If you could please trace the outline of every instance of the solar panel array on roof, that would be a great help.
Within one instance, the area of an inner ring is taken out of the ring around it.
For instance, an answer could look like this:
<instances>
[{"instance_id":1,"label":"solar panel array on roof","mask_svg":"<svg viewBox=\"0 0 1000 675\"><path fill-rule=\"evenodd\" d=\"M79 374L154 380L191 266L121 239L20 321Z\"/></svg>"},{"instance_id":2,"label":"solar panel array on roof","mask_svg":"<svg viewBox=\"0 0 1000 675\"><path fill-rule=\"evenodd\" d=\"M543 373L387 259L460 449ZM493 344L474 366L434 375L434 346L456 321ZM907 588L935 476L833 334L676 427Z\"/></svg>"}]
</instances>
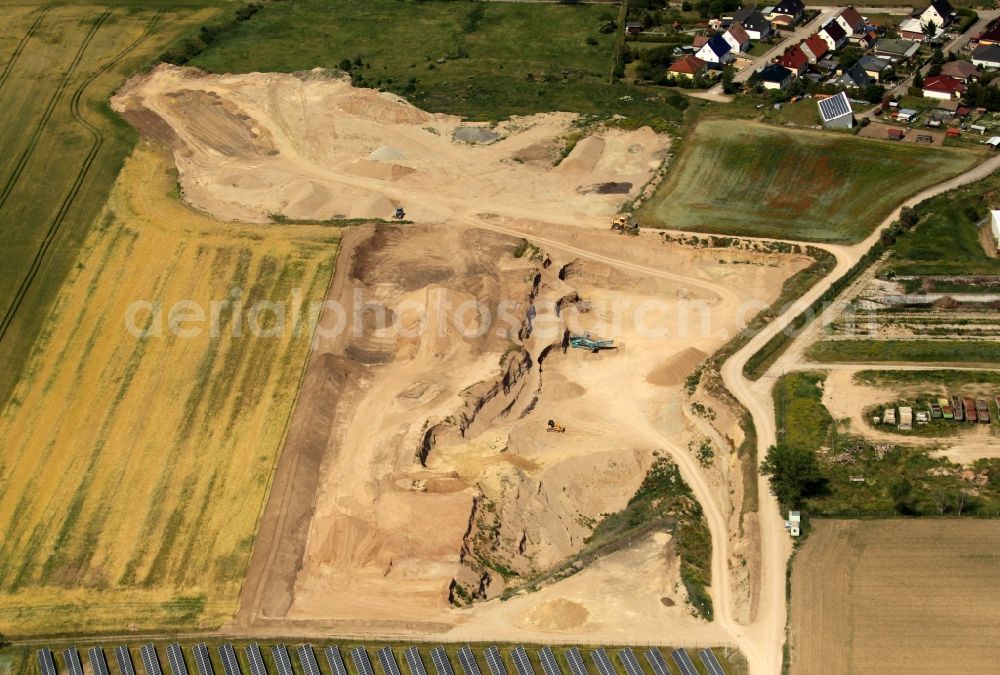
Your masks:
<instances>
[{"instance_id":1,"label":"solar panel array on roof","mask_svg":"<svg viewBox=\"0 0 1000 675\"><path fill-rule=\"evenodd\" d=\"M572 675L589 675L582 656L578 648L572 647L564 652L564 656L566 660Z\"/></svg>"},{"instance_id":2,"label":"solar panel array on roof","mask_svg":"<svg viewBox=\"0 0 1000 675\"><path fill-rule=\"evenodd\" d=\"M449 658L443 646L438 646L433 649L430 654L432 662L436 671L437 675L455 675ZM461 660L461 649L458 654ZM478 666L475 671L478 673Z\"/></svg>"},{"instance_id":3,"label":"solar panel array on roof","mask_svg":"<svg viewBox=\"0 0 1000 675\"><path fill-rule=\"evenodd\" d=\"M195 645L192 649L197 670L200 675L214 675L214 668L211 662L209 650L203 642Z\"/></svg>"},{"instance_id":4,"label":"solar panel array on roof","mask_svg":"<svg viewBox=\"0 0 1000 675\"><path fill-rule=\"evenodd\" d=\"M592 659L600 674L601 675L617 675L606 652L603 648L599 648L590 652L590 654Z\"/></svg>"},{"instance_id":5,"label":"solar panel array on roof","mask_svg":"<svg viewBox=\"0 0 1000 675\"><path fill-rule=\"evenodd\" d=\"M724 670L721 665L716 656L710 649L703 649L698 652L699 658L705 667L709 675L726 675Z\"/></svg>"},{"instance_id":6,"label":"solar panel array on roof","mask_svg":"<svg viewBox=\"0 0 1000 675\"><path fill-rule=\"evenodd\" d=\"M680 670L682 675L697 675L697 671L687 652L683 649L678 648L672 651L671 655L674 661Z\"/></svg>"},{"instance_id":7,"label":"solar panel array on roof","mask_svg":"<svg viewBox=\"0 0 1000 675\"><path fill-rule=\"evenodd\" d=\"M36 654L41 675L57 675L52 652L49 648L44 648L39 650L38 650Z\"/></svg>"},{"instance_id":8,"label":"solar panel array on roof","mask_svg":"<svg viewBox=\"0 0 1000 675\"><path fill-rule=\"evenodd\" d=\"M507 672L502 660L499 650L494 646L490 646L485 649L484 652L488 667L491 672L491 675L507 675Z\"/></svg>"},{"instance_id":9,"label":"solar panel array on roof","mask_svg":"<svg viewBox=\"0 0 1000 675\"><path fill-rule=\"evenodd\" d=\"M242 675L233 644L229 643L225 643L218 648L218 650L224 669L226 675Z\"/></svg>"},{"instance_id":10,"label":"solar panel array on roof","mask_svg":"<svg viewBox=\"0 0 1000 675\"><path fill-rule=\"evenodd\" d=\"M404 657L407 663L411 675L427 675L422 659L417 648L411 646L404 651Z\"/></svg>"},{"instance_id":11,"label":"solar panel array on roof","mask_svg":"<svg viewBox=\"0 0 1000 675\"><path fill-rule=\"evenodd\" d=\"M299 647L297 651L299 660L305 675L322 675L316 659L315 654L311 645L307 643Z\"/></svg>"},{"instance_id":12,"label":"solar panel array on roof","mask_svg":"<svg viewBox=\"0 0 1000 675\"><path fill-rule=\"evenodd\" d=\"M283 643L272 647L272 655L278 675L294 675L294 673L290 657L286 647Z\"/></svg>"},{"instance_id":13,"label":"solar panel array on roof","mask_svg":"<svg viewBox=\"0 0 1000 675\"><path fill-rule=\"evenodd\" d=\"M655 675L670 675L669 667L661 652L657 649L651 648L646 650L645 655Z\"/></svg>"},{"instance_id":14,"label":"solar panel array on roof","mask_svg":"<svg viewBox=\"0 0 1000 675\"><path fill-rule=\"evenodd\" d=\"M173 675L188 675L188 670L185 663L183 651L178 643L171 643L167 648L167 657L168 663Z\"/></svg>"},{"instance_id":15,"label":"solar panel array on roof","mask_svg":"<svg viewBox=\"0 0 1000 675\"><path fill-rule=\"evenodd\" d=\"M127 645L120 645L114 649L114 655L121 675L136 675L130 654Z\"/></svg>"},{"instance_id":16,"label":"solar panel array on roof","mask_svg":"<svg viewBox=\"0 0 1000 675\"><path fill-rule=\"evenodd\" d=\"M251 675L268 675L266 667L258 644L252 643L244 649L245 654L249 665Z\"/></svg>"},{"instance_id":17,"label":"solar panel array on roof","mask_svg":"<svg viewBox=\"0 0 1000 675\"><path fill-rule=\"evenodd\" d=\"M94 646L88 651L88 655L92 670L94 675L110 675L107 663L102 648L98 646Z\"/></svg>"},{"instance_id":18,"label":"solar panel array on roof","mask_svg":"<svg viewBox=\"0 0 1000 675\"><path fill-rule=\"evenodd\" d=\"M140 648L140 655L146 675L163 675L154 645L151 643L147 643Z\"/></svg>"},{"instance_id":19,"label":"solar panel array on roof","mask_svg":"<svg viewBox=\"0 0 1000 675\"><path fill-rule=\"evenodd\" d=\"M75 647L64 649L63 656L69 675L84 675L83 669L79 654Z\"/></svg>"},{"instance_id":20,"label":"solar panel array on roof","mask_svg":"<svg viewBox=\"0 0 1000 675\"><path fill-rule=\"evenodd\" d=\"M535 675L535 672L530 662L526 651L524 647L519 645L511 651L514 663L519 675Z\"/></svg>"},{"instance_id":21,"label":"solar panel array on roof","mask_svg":"<svg viewBox=\"0 0 1000 675\"><path fill-rule=\"evenodd\" d=\"M374 671L366 651L364 647L357 647L351 651L351 656L359 675L374 675Z\"/></svg>"},{"instance_id":22,"label":"solar panel array on roof","mask_svg":"<svg viewBox=\"0 0 1000 675\"><path fill-rule=\"evenodd\" d=\"M383 647L377 651L377 656L385 675L401 675L398 665L392 650L388 647Z\"/></svg>"},{"instance_id":23,"label":"solar panel array on roof","mask_svg":"<svg viewBox=\"0 0 1000 675\"><path fill-rule=\"evenodd\" d=\"M848 98L844 92L840 92L839 94L823 100L818 103L821 115L824 121L828 121L852 113L852 110Z\"/></svg>"},{"instance_id":24,"label":"solar panel array on roof","mask_svg":"<svg viewBox=\"0 0 1000 675\"><path fill-rule=\"evenodd\" d=\"M557 662L554 654L550 646L543 646L538 652L539 660L545 675L563 675L562 671Z\"/></svg>"},{"instance_id":25,"label":"solar panel array on roof","mask_svg":"<svg viewBox=\"0 0 1000 675\"><path fill-rule=\"evenodd\" d=\"M458 650L458 656L464 675L482 675L475 657L474 654L469 646L465 645Z\"/></svg>"},{"instance_id":26,"label":"solar panel array on roof","mask_svg":"<svg viewBox=\"0 0 1000 675\"><path fill-rule=\"evenodd\" d=\"M636 658L633 652L630 648L625 648L618 651L619 660L623 663L627 675L644 675L643 671L640 664Z\"/></svg>"},{"instance_id":27,"label":"solar panel array on roof","mask_svg":"<svg viewBox=\"0 0 1000 675\"><path fill-rule=\"evenodd\" d=\"M332 675L348 675L347 671L342 659L341 655L337 646L333 645L327 647L324 651L326 658L331 670Z\"/></svg>"}]
</instances>

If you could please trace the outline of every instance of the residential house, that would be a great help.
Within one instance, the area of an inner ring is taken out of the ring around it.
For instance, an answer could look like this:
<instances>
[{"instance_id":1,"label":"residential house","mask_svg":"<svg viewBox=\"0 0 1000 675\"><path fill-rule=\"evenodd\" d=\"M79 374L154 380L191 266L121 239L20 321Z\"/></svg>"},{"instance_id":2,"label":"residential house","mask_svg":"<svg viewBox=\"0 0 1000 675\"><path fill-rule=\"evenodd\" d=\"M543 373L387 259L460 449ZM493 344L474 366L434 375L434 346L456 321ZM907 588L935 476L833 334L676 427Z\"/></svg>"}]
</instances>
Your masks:
<instances>
[{"instance_id":1,"label":"residential house","mask_svg":"<svg viewBox=\"0 0 1000 675\"><path fill-rule=\"evenodd\" d=\"M839 24L835 20L831 20L817 33L827 44L831 51L835 51L843 46L847 41L847 34Z\"/></svg>"},{"instance_id":2,"label":"residential house","mask_svg":"<svg viewBox=\"0 0 1000 675\"><path fill-rule=\"evenodd\" d=\"M945 27L951 24L955 19L957 15L954 9L948 0L931 0L930 4L916 16L922 23L926 24L932 22L937 26L941 27Z\"/></svg>"},{"instance_id":3,"label":"residential house","mask_svg":"<svg viewBox=\"0 0 1000 675\"><path fill-rule=\"evenodd\" d=\"M625 25L625 33L631 35L636 35L642 32L642 22L627 22Z\"/></svg>"},{"instance_id":4,"label":"residential house","mask_svg":"<svg viewBox=\"0 0 1000 675\"><path fill-rule=\"evenodd\" d=\"M821 59L829 52L829 47L825 41L819 35L814 33L799 45L808 58L810 63L815 65Z\"/></svg>"},{"instance_id":5,"label":"residential house","mask_svg":"<svg viewBox=\"0 0 1000 675\"><path fill-rule=\"evenodd\" d=\"M1000 211L995 210L991 210L991 230L996 246L1000 248Z\"/></svg>"},{"instance_id":6,"label":"residential house","mask_svg":"<svg viewBox=\"0 0 1000 675\"><path fill-rule=\"evenodd\" d=\"M730 45L734 52L745 52L749 51L750 45L750 38L745 29L739 23L733 23L723 35L723 37Z\"/></svg>"},{"instance_id":7,"label":"residential house","mask_svg":"<svg viewBox=\"0 0 1000 675\"><path fill-rule=\"evenodd\" d=\"M864 69L859 63L855 63L850 68L846 69L837 82L842 86L850 88L858 88L865 87L874 82L874 80Z\"/></svg>"},{"instance_id":8,"label":"residential house","mask_svg":"<svg viewBox=\"0 0 1000 675\"><path fill-rule=\"evenodd\" d=\"M790 86L794 78L794 73L788 68L775 64L769 64L760 71L760 81L765 89L774 90L783 90Z\"/></svg>"},{"instance_id":9,"label":"residential house","mask_svg":"<svg viewBox=\"0 0 1000 675\"><path fill-rule=\"evenodd\" d=\"M869 76L876 81L880 81L883 73L892 66L888 60L872 56L864 56L857 63L864 71Z\"/></svg>"},{"instance_id":10,"label":"residential house","mask_svg":"<svg viewBox=\"0 0 1000 675\"><path fill-rule=\"evenodd\" d=\"M733 16L733 23L739 24L745 29L751 40L760 40L765 39L771 34L771 24L755 6L748 6L736 11Z\"/></svg>"},{"instance_id":11,"label":"residential house","mask_svg":"<svg viewBox=\"0 0 1000 675\"><path fill-rule=\"evenodd\" d=\"M702 48L709 40L708 36L701 34L696 34L693 38L692 45L695 50Z\"/></svg>"},{"instance_id":12,"label":"residential house","mask_svg":"<svg viewBox=\"0 0 1000 675\"><path fill-rule=\"evenodd\" d=\"M802 75L809 64L808 56L804 52L798 44L787 48L777 62L778 64L792 71L797 75Z\"/></svg>"},{"instance_id":13,"label":"residential house","mask_svg":"<svg viewBox=\"0 0 1000 675\"><path fill-rule=\"evenodd\" d=\"M919 48L919 44L910 40L888 39L881 39L876 43L875 50L875 56L888 59L892 63L898 63L907 61L915 55Z\"/></svg>"},{"instance_id":14,"label":"residential house","mask_svg":"<svg viewBox=\"0 0 1000 675\"><path fill-rule=\"evenodd\" d=\"M824 127L831 128L848 129L853 127L855 121L853 111L849 100L847 96L843 91L834 96L818 101L818 106Z\"/></svg>"},{"instance_id":15,"label":"residential house","mask_svg":"<svg viewBox=\"0 0 1000 675\"><path fill-rule=\"evenodd\" d=\"M874 47L878 40L878 34L873 29L856 36L854 41L861 48L866 51Z\"/></svg>"},{"instance_id":16,"label":"residential house","mask_svg":"<svg viewBox=\"0 0 1000 675\"><path fill-rule=\"evenodd\" d=\"M699 49L695 56L709 64L725 65L733 59L732 49L729 43L720 35L715 35L709 39L707 43Z\"/></svg>"},{"instance_id":17,"label":"residential house","mask_svg":"<svg viewBox=\"0 0 1000 675\"><path fill-rule=\"evenodd\" d=\"M938 75L929 77L924 80L922 91L924 97L945 100L960 98L967 88L963 83L953 77L946 75Z\"/></svg>"},{"instance_id":18,"label":"residential house","mask_svg":"<svg viewBox=\"0 0 1000 675\"><path fill-rule=\"evenodd\" d=\"M944 31L940 24L935 23L925 22L918 18L908 18L899 23L898 32L901 38L910 40L923 41L929 38L935 38L942 34ZM928 35L930 25L934 27L933 34Z\"/></svg>"},{"instance_id":19,"label":"residential house","mask_svg":"<svg viewBox=\"0 0 1000 675\"><path fill-rule=\"evenodd\" d=\"M861 14L852 6L848 6L834 19L844 30L849 36L861 32L865 26L865 21Z\"/></svg>"},{"instance_id":20,"label":"residential house","mask_svg":"<svg viewBox=\"0 0 1000 675\"><path fill-rule=\"evenodd\" d=\"M801 0L780 0L772 9L768 16L768 18L781 24L786 25L793 25L801 19L805 9L805 3ZM779 21L780 17L785 20Z\"/></svg>"},{"instance_id":21,"label":"residential house","mask_svg":"<svg viewBox=\"0 0 1000 675\"><path fill-rule=\"evenodd\" d=\"M954 61L946 61L941 67L941 74L950 76L966 84L971 81L976 79L980 76L980 72L970 61L958 60Z\"/></svg>"},{"instance_id":22,"label":"residential house","mask_svg":"<svg viewBox=\"0 0 1000 675\"><path fill-rule=\"evenodd\" d=\"M973 65L986 68L1000 68L1000 45L982 45L973 50L972 55L972 61Z\"/></svg>"},{"instance_id":23,"label":"residential house","mask_svg":"<svg viewBox=\"0 0 1000 675\"><path fill-rule=\"evenodd\" d=\"M994 21L978 38L979 45L1000 44L1000 21Z\"/></svg>"},{"instance_id":24,"label":"residential house","mask_svg":"<svg viewBox=\"0 0 1000 675\"><path fill-rule=\"evenodd\" d=\"M679 79L693 79L706 74L707 70L706 62L698 57L686 55L676 61L669 67L668 71Z\"/></svg>"}]
</instances>

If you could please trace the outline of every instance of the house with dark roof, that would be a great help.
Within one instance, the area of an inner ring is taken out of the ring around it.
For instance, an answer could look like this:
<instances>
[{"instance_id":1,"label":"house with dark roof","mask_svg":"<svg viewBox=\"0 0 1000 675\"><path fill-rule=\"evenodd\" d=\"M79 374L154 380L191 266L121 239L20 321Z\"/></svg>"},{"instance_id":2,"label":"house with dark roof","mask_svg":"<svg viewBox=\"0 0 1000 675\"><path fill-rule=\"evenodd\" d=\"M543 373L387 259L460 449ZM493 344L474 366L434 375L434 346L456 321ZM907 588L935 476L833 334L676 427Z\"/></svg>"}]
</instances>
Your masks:
<instances>
[{"instance_id":1,"label":"house with dark roof","mask_svg":"<svg viewBox=\"0 0 1000 675\"><path fill-rule=\"evenodd\" d=\"M858 46L865 50L873 48L876 44L878 40L878 33L873 30L868 31L856 36L855 41Z\"/></svg>"},{"instance_id":2,"label":"house with dark roof","mask_svg":"<svg viewBox=\"0 0 1000 675\"><path fill-rule=\"evenodd\" d=\"M848 98L844 91L817 102L819 111L824 127L831 128L848 129L853 127L855 121L852 107Z\"/></svg>"},{"instance_id":3,"label":"house with dark roof","mask_svg":"<svg viewBox=\"0 0 1000 675\"><path fill-rule=\"evenodd\" d=\"M788 24L794 24L800 20L805 10L805 3L801 0L780 0L772 9L768 14L768 18L774 21L780 17L786 17L786 21L781 22Z\"/></svg>"},{"instance_id":4,"label":"house with dark roof","mask_svg":"<svg viewBox=\"0 0 1000 675\"><path fill-rule=\"evenodd\" d=\"M771 32L771 24L755 6L746 6L736 11L733 15L733 23L737 23L745 29L751 40L762 40L769 36Z\"/></svg>"},{"instance_id":5,"label":"house with dark roof","mask_svg":"<svg viewBox=\"0 0 1000 675\"><path fill-rule=\"evenodd\" d=\"M945 27L951 24L956 18L957 14L948 0L931 0L930 4L915 16L924 24L933 22L935 26L941 27Z\"/></svg>"},{"instance_id":6,"label":"house with dark roof","mask_svg":"<svg viewBox=\"0 0 1000 675\"><path fill-rule=\"evenodd\" d=\"M979 71L972 63L962 60L957 60L953 61L946 61L941 67L941 74L950 76L966 84L970 81L977 79L980 75Z\"/></svg>"},{"instance_id":7,"label":"house with dark roof","mask_svg":"<svg viewBox=\"0 0 1000 675\"><path fill-rule=\"evenodd\" d=\"M882 74L892 66L888 60L868 55L861 58L857 63L870 77L876 81L880 81Z\"/></svg>"},{"instance_id":8,"label":"house with dark roof","mask_svg":"<svg viewBox=\"0 0 1000 675\"><path fill-rule=\"evenodd\" d=\"M937 75L925 78L922 88L923 96L927 98L933 98L943 100L947 100L960 98L967 88L962 82L948 75Z\"/></svg>"},{"instance_id":9,"label":"house with dark roof","mask_svg":"<svg viewBox=\"0 0 1000 675\"><path fill-rule=\"evenodd\" d=\"M837 81L842 86L850 88L858 88L865 87L874 82L874 80L864 69L859 63L855 63L844 72Z\"/></svg>"},{"instance_id":10,"label":"house with dark roof","mask_svg":"<svg viewBox=\"0 0 1000 675\"><path fill-rule=\"evenodd\" d=\"M1000 21L994 21L984 32L979 35L978 42L981 45L1000 44Z\"/></svg>"},{"instance_id":11,"label":"house with dark roof","mask_svg":"<svg viewBox=\"0 0 1000 675\"><path fill-rule=\"evenodd\" d=\"M799 45L808 58L809 62L815 65L829 52L829 47L825 41L819 35L814 33Z\"/></svg>"},{"instance_id":12,"label":"house with dark roof","mask_svg":"<svg viewBox=\"0 0 1000 675\"><path fill-rule=\"evenodd\" d=\"M848 35L861 32L865 25L865 22L861 14L852 6L847 6L835 19L839 25L843 28Z\"/></svg>"},{"instance_id":13,"label":"house with dark roof","mask_svg":"<svg viewBox=\"0 0 1000 675\"><path fill-rule=\"evenodd\" d=\"M642 22L626 22L624 29L626 34L632 35L636 35L642 32Z\"/></svg>"},{"instance_id":14,"label":"house with dark roof","mask_svg":"<svg viewBox=\"0 0 1000 675\"><path fill-rule=\"evenodd\" d=\"M840 25L835 20L831 20L818 31L818 35L826 42L831 51L835 51L843 46L847 41L847 34Z\"/></svg>"},{"instance_id":15,"label":"house with dark roof","mask_svg":"<svg viewBox=\"0 0 1000 675\"><path fill-rule=\"evenodd\" d=\"M792 71L797 75L802 75L809 63L808 57L803 51L799 45L794 45L787 48L778 60L778 64Z\"/></svg>"},{"instance_id":16,"label":"house with dark roof","mask_svg":"<svg viewBox=\"0 0 1000 675\"><path fill-rule=\"evenodd\" d=\"M697 57L689 55L685 55L672 64L667 70L679 79L692 79L706 74L707 70L705 61Z\"/></svg>"},{"instance_id":17,"label":"house with dark roof","mask_svg":"<svg viewBox=\"0 0 1000 675\"><path fill-rule=\"evenodd\" d=\"M751 41L749 36L744 28L739 23L733 23L722 36L730 45L734 52L745 52L749 50Z\"/></svg>"},{"instance_id":18,"label":"house with dark roof","mask_svg":"<svg viewBox=\"0 0 1000 675\"><path fill-rule=\"evenodd\" d=\"M709 39L707 43L699 49L695 56L709 64L716 64L723 65L733 60L732 48L728 42L720 35L715 35Z\"/></svg>"},{"instance_id":19,"label":"house with dark roof","mask_svg":"<svg viewBox=\"0 0 1000 675\"><path fill-rule=\"evenodd\" d=\"M769 64L760 71L760 81L765 89L774 90L783 90L790 86L795 77L793 72L789 69L780 65L774 64Z\"/></svg>"},{"instance_id":20,"label":"house with dark roof","mask_svg":"<svg viewBox=\"0 0 1000 675\"><path fill-rule=\"evenodd\" d=\"M988 44L990 45L982 45L973 50L972 55L972 63L976 66L991 69L1000 68L1000 45Z\"/></svg>"},{"instance_id":21,"label":"house with dark roof","mask_svg":"<svg viewBox=\"0 0 1000 675\"><path fill-rule=\"evenodd\" d=\"M910 40L888 39L881 39L876 43L875 50L875 55L882 58L887 58L892 63L898 63L907 61L915 55L919 48L919 44Z\"/></svg>"}]
</instances>

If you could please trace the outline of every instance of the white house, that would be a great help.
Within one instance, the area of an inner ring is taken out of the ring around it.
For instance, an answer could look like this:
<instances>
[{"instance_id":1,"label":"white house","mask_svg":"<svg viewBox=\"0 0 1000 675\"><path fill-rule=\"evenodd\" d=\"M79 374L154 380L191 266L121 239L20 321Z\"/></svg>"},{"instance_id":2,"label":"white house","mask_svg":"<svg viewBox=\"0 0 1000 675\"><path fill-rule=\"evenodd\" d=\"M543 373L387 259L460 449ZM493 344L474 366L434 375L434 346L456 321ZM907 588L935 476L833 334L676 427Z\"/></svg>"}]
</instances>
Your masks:
<instances>
[{"instance_id":1,"label":"white house","mask_svg":"<svg viewBox=\"0 0 1000 675\"><path fill-rule=\"evenodd\" d=\"M707 63L721 64L725 64L733 60L732 47L721 35L715 35L706 44L702 46L695 55Z\"/></svg>"},{"instance_id":2,"label":"white house","mask_svg":"<svg viewBox=\"0 0 1000 675\"><path fill-rule=\"evenodd\" d=\"M722 36L730 46L733 52L745 52L749 51L751 42L749 36L743 27L739 24L734 23Z\"/></svg>"},{"instance_id":3,"label":"white house","mask_svg":"<svg viewBox=\"0 0 1000 675\"><path fill-rule=\"evenodd\" d=\"M991 231L996 245L1000 249L1000 211L996 210L991 210Z\"/></svg>"},{"instance_id":4,"label":"white house","mask_svg":"<svg viewBox=\"0 0 1000 675\"><path fill-rule=\"evenodd\" d=\"M834 20L830 20L818 33L819 37L825 41L831 51L835 51L842 47L848 40L848 35L840 25Z\"/></svg>"},{"instance_id":5,"label":"white house","mask_svg":"<svg viewBox=\"0 0 1000 675\"><path fill-rule=\"evenodd\" d=\"M948 0L931 0L930 4L918 15L920 22L924 24L932 22L939 27L943 27L947 26L954 20L956 13L954 9Z\"/></svg>"},{"instance_id":6,"label":"white house","mask_svg":"<svg viewBox=\"0 0 1000 675\"><path fill-rule=\"evenodd\" d=\"M986 68L1000 68L1000 46L993 44L983 45L976 48L972 53L972 61L973 65Z\"/></svg>"}]
</instances>

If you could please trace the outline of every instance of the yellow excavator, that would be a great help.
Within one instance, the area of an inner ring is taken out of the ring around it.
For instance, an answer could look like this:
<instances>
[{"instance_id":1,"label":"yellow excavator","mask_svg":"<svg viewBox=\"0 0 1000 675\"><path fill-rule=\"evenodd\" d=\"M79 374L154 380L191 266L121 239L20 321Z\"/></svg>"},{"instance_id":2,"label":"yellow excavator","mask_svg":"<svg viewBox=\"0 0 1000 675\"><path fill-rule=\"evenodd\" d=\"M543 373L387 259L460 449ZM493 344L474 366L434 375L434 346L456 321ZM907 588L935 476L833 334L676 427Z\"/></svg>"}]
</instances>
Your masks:
<instances>
[{"instance_id":1,"label":"yellow excavator","mask_svg":"<svg viewBox=\"0 0 1000 675\"><path fill-rule=\"evenodd\" d=\"M566 427L558 423L555 420L549 419L546 431L554 433L566 433Z\"/></svg>"},{"instance_id":2,"label":"yellow excavator","mask_svg":"<svg viewBox=\"0 0 1000 675\"><path fill-rule=\"evenodd\" d=\"M611 225L611 230L621 234L638 235L639 231L639 225L635 221L631 214L621 214L612 218Z\"/></svg>"}]
</instances>

